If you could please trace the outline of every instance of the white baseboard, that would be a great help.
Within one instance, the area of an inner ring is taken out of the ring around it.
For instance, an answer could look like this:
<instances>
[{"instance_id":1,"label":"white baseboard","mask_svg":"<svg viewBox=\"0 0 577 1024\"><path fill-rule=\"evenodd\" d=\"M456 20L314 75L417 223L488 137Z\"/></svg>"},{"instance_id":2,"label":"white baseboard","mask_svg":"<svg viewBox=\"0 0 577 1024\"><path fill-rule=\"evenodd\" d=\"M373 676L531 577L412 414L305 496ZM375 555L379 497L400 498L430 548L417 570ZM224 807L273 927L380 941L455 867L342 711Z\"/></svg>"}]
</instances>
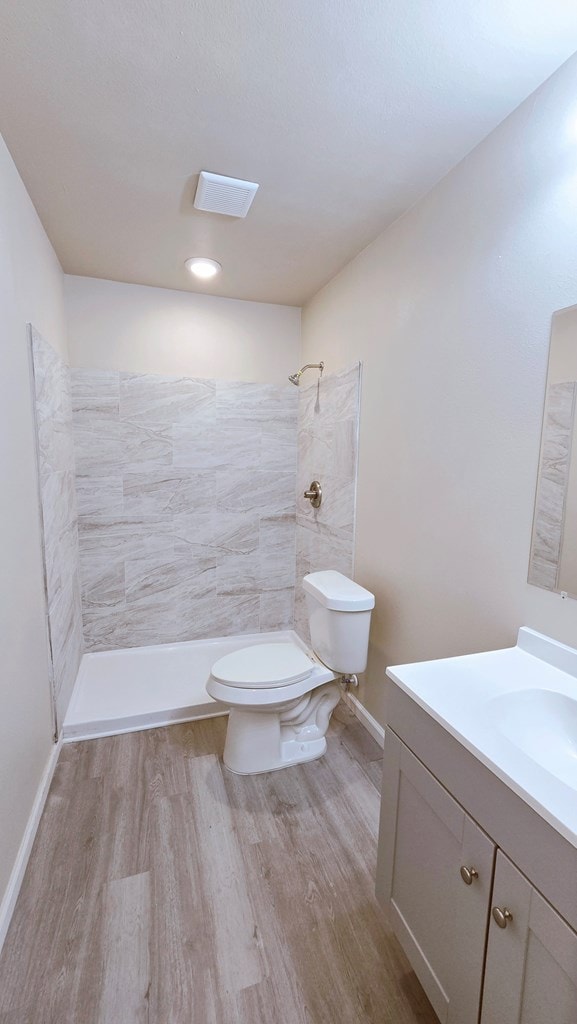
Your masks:
<instances>
[{"instance_id":1,"label":"white baseboard","mask_svg":"<svg viewBox=\"0 0 577 1024\"><path fill-rule=\"evenodd\" d=\"M384 749L385 735L385 730L369 712L354 694L347 690L344 696L344 700L359 720L383 750Z\"/></svg>"},{"instance_id":2,"label":"white baseboard","mask_svg":"<svg viewBox=\"0 0 577 1024\"><path fill-rule=\"evenodd\" d=\"M43 772L25 830L7 886L5 893L0 904L0 952L5 940L23 879L55 769L62 744L61 738L52 748Z\"/></svg>"}]
</instances>

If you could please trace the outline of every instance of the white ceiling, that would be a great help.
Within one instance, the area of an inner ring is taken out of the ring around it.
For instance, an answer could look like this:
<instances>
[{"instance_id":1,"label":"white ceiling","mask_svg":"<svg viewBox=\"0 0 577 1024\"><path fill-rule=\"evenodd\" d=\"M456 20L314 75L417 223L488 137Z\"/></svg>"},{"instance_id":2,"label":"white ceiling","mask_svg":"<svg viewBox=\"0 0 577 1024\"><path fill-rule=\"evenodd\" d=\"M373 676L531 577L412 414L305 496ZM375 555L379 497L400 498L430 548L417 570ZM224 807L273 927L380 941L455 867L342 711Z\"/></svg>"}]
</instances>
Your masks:
<instances>
[{"instance_id":1,"label":"white ceiling","mask_svg":"<svg viewBox=\"0 0 577 1024\"><path fill-rule=\"evenodd\" d=\"M67 273L266 301L300 305L355 254L424 193L577 49L577 4L559 0L65 0L0 0L0 128ZM192 204L197 176L201 168L261 183L246 221L196 211ZM194 286L183 264L190 255L207 255L223 263L223 272L215 283Z\"/></svg>"}]
</instances>

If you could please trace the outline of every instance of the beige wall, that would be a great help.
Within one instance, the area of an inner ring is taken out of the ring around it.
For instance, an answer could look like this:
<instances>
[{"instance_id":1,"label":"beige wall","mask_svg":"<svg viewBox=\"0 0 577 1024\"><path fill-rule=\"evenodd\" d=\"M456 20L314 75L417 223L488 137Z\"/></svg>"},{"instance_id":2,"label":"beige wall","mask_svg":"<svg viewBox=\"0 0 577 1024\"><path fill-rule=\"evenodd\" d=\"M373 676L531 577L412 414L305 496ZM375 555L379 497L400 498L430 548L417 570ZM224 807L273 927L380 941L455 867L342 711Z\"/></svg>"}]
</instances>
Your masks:
<instances>
[{"instance_id":1,"label":"beige wall","mask_svg":"<svg viewBox=\"0 0 577 1024\"><path fill-rule=\"evenodd\" d=\"M127 372L186 375L284 384L288 375L297 369L300 356L300 308L251 302L74 276L65 276L65 292L71 365L80 367L118 370Z\"/></svg>"},{"instance_id":2,"label":"beige wall","mask_svg":"<svg viewBox=\"0 0 577 1024\"><path fill-rule=\"evenodd\" d=\"M363 362L356 560L356 578L376 593L370 666L360 694L370 711L383 718L384 665L512 645L519 625L526 624L576 646L577 642L577 603L526 584L546 373L551 312L577 302L577 58L573 58L499 127L413 209L378 238L312 299L303 312L303 359L325 359L329 372L360 358Z\"/></svg>"},{"instance_id":3,"label":"beige wall","mask_svg":"<svg viewBox=\"0 0 577 1024\"><path fill-rule=\"evenodd\" d=\"M31 320L47 339L66 355L61 269L7 150L0 137L0 579L0 635L2 647L0 741L0 901L7 884L51 746L51 717L35 453L26 323Z\"/></svg>"}]
</instances>

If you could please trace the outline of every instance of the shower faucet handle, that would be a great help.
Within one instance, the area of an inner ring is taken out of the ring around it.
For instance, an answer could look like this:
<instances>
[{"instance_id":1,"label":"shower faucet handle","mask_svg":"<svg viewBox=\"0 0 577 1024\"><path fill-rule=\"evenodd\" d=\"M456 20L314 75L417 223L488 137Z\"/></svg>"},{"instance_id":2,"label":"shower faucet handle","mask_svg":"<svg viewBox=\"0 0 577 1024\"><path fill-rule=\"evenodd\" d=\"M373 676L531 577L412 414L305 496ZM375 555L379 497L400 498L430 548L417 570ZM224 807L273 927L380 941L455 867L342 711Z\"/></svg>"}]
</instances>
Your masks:
<instances>
[{"instance_id":1,"label":"shower faucet handle","mask_svg":"<svg viewBox=\"0 0 577 1024\"><path fill-rule=\"evenodd\" d=\"M320 507L322 500L322 488L320 482L314 479L310 485L309 490L304 492L304 497L309 500L310 500L312 507L316 509Z\"/></svg>"}]
</instances>

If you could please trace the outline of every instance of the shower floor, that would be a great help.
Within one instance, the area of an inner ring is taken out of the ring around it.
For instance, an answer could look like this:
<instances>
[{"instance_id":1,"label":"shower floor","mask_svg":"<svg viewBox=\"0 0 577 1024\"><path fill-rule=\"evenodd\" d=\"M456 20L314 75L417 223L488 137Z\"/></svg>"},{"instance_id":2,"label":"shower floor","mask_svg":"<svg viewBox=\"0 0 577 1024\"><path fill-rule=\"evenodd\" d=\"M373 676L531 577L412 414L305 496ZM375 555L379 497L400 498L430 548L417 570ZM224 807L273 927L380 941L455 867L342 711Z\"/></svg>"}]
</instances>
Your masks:
<instances>
[{"instance_id":1,"label":"shower floor","mask_svg":"<svg viewBox=\"0 0 577 1024\"><path fill-rule=\"evenodd\" d=\"M225 708L206 693L206 686L212 665L221 656L250 645L289 641L304 646L294 631L272 632L85 654L82 659L70 705L63 724L63 740L68 741L100 737L225 714Z\"/></svg>"}]
</instances>

